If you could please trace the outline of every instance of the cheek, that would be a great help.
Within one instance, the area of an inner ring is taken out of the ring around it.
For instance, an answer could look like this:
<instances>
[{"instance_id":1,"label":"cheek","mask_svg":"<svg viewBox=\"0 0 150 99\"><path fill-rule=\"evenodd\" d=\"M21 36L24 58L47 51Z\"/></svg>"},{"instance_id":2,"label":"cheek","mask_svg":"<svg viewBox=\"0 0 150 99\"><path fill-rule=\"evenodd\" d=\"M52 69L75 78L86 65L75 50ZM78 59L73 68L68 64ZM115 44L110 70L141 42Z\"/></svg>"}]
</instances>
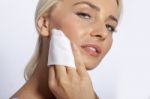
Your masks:
<instances>
[{"instance_id":1,"label":"cheek","mask_svg":"<svg viewBox=\"0 0 150 99\"><path fill-rule=\"evenodd\" d=\"M61 28L70 39L72 41L76 41L82 36L81 29L82 31L82 26L80 25L78 21L77 22L73 16L69 16L64 19L63 20L61 23Z\"/></svg>"},{"instance_id":2,"label":"cheek","mask_svg":"<svg viewBox=\"0 0 150 99\"><path fill-rule=\"evenodd\" d=\"M107 55L107 53L111 48L113 41L112 36L111 36L108 38L107 39L104 43L104 57L106 53Z\"/></svg>"},{"instance_id":3,"label":"cheek","mask_svg":"<svg viewBox=\"0 0 150 99\"><path fill-rule=\"evenodd\" d=\"M77 42L79 38L81 38L83 34L82 31L83 28L82 25L77 19L75 15L69 14L71 15L67 15L62 17L58 17L53 19L52 22L54 28L57 28L63 31L70 40L73 41Z\"/></svg>"}]
</instances>

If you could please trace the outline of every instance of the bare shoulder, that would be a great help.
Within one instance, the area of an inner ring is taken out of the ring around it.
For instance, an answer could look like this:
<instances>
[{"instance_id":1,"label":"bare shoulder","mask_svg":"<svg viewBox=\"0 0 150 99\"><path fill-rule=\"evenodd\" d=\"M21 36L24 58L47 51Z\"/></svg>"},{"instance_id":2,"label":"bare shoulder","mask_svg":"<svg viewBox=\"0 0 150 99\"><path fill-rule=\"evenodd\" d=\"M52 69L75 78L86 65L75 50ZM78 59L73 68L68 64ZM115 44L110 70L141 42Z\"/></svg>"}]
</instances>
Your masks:
<instances>
[{"instance_id":1,"label":"bare shoulder","mask_svg":"<svg viewBox=\"0 0 150 99\"><path fill-rule=\"evenodd\" d=\"M34 93L31 86L28 85L28 83L25 83L16 93L9 98L9 99L38 99L33 97L34 94L32 93ZM31 98L31 97L32 97L33 98Z\"/></svg>"}]
</instances>

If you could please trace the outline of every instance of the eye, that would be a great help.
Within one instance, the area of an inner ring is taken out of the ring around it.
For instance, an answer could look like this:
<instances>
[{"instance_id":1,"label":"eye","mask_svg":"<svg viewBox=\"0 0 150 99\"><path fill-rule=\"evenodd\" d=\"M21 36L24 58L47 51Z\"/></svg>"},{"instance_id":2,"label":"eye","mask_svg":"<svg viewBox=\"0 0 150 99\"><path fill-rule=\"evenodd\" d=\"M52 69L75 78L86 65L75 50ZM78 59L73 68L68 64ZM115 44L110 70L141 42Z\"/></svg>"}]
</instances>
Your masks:
<instances>
[{"instance_id":1,"label":"eye","mask_svg":"<svg viewBox=\"0 0 150 99\"><path fill-rule=\"evenodd\" d=\"M78 12L76 13L80 18L89 19L91 18L91 15L87 13L82 12Z\"/></svg>"},{"instance_id":2,"label":"eye","mask_svg":"<svg viewBox=\"0 0 150 99\"><path fill-rule=\"evenodd\" d=\"M108 31L112 33L116 31L114 27L112 25L108 24L106 24L106 27Z\"/></svg>"}]
</instances>

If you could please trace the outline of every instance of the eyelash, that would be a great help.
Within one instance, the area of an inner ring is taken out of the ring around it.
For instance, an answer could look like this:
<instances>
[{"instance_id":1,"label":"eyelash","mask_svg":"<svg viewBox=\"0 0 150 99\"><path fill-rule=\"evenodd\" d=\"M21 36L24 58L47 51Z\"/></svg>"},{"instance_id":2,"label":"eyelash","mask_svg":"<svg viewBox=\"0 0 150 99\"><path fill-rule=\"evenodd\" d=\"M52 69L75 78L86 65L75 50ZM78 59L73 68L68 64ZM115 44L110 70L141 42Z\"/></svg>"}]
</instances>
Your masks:
<instances>
[{"instance_id":1,"label":"eyelash","mask_svg":"<svg viewBox=\"0 0 150 99\"><path fill-rule=\"evenodd\" d=\"M76 15L77 15L81 18L86 19L90 19L92 16L90 14L82 12L77 12ZM109 32L114 33L112 32L116 32L115 28L111 25L110 24L106 24L106 28L107 28ZM111 30L108 29L112 28L111 29Z\"/></svg>"},{"instance_id":2,"label":"eyelash","mask_svg":"<svg viewBox=\"0 0 150 99\"><path fill-rule=\"evenodd\" d=\"M110 24L106 24L106 28L107 28L109 32L112 32L110 33L116 32L115 28L111 25ZM110 29L111 27L111 31Z\"/></svg>"},{"instance_id":3,"label":"eyelash","mask_svg":"<svg viewBox=\"0 0 150 99\"><path fill-rule=\"evenodd\" d=\"M89 19L91 18L91 15L87 13L82 12L78 12L76 13L80 18Z\"/></svg>"}]
</instances>

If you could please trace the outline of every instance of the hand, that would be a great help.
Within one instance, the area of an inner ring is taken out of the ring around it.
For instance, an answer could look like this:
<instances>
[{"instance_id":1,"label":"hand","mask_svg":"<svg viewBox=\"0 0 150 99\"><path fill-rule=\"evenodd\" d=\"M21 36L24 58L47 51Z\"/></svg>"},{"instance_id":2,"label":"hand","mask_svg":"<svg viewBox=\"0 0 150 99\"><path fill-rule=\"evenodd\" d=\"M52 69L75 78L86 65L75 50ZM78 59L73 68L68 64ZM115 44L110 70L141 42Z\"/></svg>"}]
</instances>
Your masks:
<instances>
[{"instance_id":1,"label":"hand","mask_svg":"<svg viewBox=\"0 0 150 99\"><path fill-rule=\"evenodd\" d=\"M73 68L64 66L60 66L54 65L56 66L50 66L49 71L49 76L48 81L49 87L50 89L57 99L96 99L97 97L95 93L94 92L91 80L90 79L89 75L82 60L79 49L78 48L74 43L73 45L73 51L75 59L76 67L77 68Z\"/></svg>"}]
</instances>

